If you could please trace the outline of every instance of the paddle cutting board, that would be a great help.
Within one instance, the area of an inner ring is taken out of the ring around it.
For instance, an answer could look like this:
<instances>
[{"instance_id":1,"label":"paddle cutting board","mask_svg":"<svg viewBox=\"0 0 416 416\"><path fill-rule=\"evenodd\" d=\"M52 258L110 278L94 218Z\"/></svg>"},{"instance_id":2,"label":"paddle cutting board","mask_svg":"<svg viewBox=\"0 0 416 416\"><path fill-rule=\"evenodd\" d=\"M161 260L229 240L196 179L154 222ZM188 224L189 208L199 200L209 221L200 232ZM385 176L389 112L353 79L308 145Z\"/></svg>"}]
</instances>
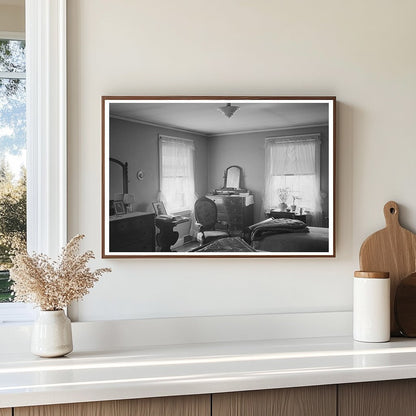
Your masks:
<instances>
[{"instance_id":1,"label":"paddle cutting board","mask_svg":"<svg viewBox=\"0 0 416 416\"><path fill-rule=\"evenodd\" d=\"M390 315L391 321L391 333L394 337L401 334L394 318L394 303L397 286L401 280L410 274L416 271L416 235L401 226L399 220L399 208L397 203L393 201L388 201L384 207L384 214L386 222L386 228L376 232L368 237L362 244L359 257L360 267L361 271L381 271L390 273L391 287L390 301L391 309Z\"/></svg>"}]
</instances>

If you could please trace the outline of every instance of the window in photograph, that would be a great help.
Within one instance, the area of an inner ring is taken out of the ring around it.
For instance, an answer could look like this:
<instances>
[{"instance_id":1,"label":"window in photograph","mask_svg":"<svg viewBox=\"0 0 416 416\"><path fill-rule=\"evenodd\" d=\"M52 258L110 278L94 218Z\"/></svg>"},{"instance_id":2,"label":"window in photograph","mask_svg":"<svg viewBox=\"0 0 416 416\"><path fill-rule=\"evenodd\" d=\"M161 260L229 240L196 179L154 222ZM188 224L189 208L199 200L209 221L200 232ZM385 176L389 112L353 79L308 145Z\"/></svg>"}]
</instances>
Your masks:
<instances>
[{"instance_id":1,"label":"window in photograph","mask_svg":"<svg viewBox=\"0 0 416 416\"><path fill-rule=\"evenodd\" d=\"M195 150L193 141L184 139L165 136L159 136L160 167L160 200L164 202L166 209L169 214L193 210L195 199L194 166L194 152Z\"/></svg>"},{"instance_id":2,"label":"window in photograph","mask_svg":"<svg viewBox=\"0 0 416 416\"><path fill-rule=\"evenodd\" d=\"M276 209L280 211L290 210L292 206L301 206L303 211L309 212L313 216L317 216L322 210L320 186L320 142L319 135L313 135L309 136L295 136L287 138L272 138L266 140L266 174L265 197L265 209Z\"/></svg>"},{"instance_id":3,"label":"window in photograph","mask_svg":"<svg viewBox=\"0 0 416 416\"><path fill-rule=\"evenodd\" d=\"M11 256L15 248L25 246L26 242L26 71L25 40L18 40L0 39L0 178L0 303L12 302L8 269L11 267Z\"/></svg>"}]
</instances>

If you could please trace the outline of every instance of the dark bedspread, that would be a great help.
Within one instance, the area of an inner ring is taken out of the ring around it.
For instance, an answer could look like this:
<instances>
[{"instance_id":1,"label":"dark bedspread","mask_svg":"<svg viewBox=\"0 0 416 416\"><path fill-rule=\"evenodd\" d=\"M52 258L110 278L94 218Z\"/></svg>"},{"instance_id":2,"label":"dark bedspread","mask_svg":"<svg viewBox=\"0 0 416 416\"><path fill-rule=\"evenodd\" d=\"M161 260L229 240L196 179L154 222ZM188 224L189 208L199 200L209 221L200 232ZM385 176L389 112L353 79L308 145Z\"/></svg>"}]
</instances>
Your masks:
<instances>
[{"instance_id":1,"label":"dark bedspread","mask_svg":"<svg viewBox=\"0 0 416 416\"><path fill-rule=\"evenodd\" d=\"M251 242L252 247L258 251L279 252L328 252L329 248L328 232L329 232L328 228L314 227L308 227L309 232L298 232L265 234L259 239Z\"/></svg>"},{"instance_id":2,"label":"dark bedspread","mask_svg":"<svg viewBox=\"0 0 416 416\"><path fill-rule=\"evenodd\" d=\"M251 245L239 237L232 237L222 238L206 245L193 250L196 252L253 252L257 251L276 252L327 252L329 248L328 235L328 228L313 227L309 227L301 221L290 219L269 219L248 227L249 232L245 238Z\"/></svg>"},{"instance_id":3,"label":"dark bedspread","mask_svg":"<svg viewBox=\"0 0 416 416\"><path fill-rule=\"evenodd\" d=\"M259 240L263 238L268 235L280 234L293 233L308 233L309 230L305 223L301 221L293 219L280 218L279 219L270 218L250 226L247 228L251 231L250 240L253 241Z\"/></svg>"}]
</instances>

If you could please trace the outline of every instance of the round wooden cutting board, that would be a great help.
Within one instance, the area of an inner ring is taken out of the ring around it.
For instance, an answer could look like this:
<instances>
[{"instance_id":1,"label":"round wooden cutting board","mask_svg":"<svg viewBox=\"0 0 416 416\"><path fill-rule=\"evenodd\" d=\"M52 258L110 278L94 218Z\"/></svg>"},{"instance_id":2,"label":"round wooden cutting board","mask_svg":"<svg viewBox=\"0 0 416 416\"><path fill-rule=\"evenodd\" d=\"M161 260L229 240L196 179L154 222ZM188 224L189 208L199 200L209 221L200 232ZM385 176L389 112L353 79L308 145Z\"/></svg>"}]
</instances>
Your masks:
<instances>
[{"instance_id":1,"label":"round wooden cutting board","mask_svg":"<svg viewBox=\"0 0 416 416\"><path fill-rule=\"evenodd\" d=\"M402 280L401 280L397 288L396 292L394 310L395 308L395 318L401 333L406 336L411 337L416 337L416 273L413 273Z\"/></svg>"},{"instance_id":2,"label":"round wooden cutting board","mask_svg":"<svg viewBox=\"0 0 416 416\"><path fill-rule=\"evenodd\" d=\"M390 273L391 289L390 300L391 298L391 335L395 336L400 335L399 327L395 321L394 314L394 303L397 287L401 280L410 274L416 271L416 258L415 254L416 246L416 235L402 227L399 222L399 208L397 203L393 201L388 201L384 207L384 214L386 222L386 228L376 232L368 237L362 244L359 257L360 267L361 271L369 271L378 270Z\"/></svg>"}]
</instances>

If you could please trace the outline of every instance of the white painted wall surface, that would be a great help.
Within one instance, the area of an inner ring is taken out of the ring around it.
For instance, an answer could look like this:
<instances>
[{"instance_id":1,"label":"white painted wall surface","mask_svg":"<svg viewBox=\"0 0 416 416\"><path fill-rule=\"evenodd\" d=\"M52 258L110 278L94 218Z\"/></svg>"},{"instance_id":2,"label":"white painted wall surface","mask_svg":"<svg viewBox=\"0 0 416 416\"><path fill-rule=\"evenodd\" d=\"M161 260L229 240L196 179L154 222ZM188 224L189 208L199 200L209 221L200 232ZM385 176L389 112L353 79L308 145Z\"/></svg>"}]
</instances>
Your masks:
<instances>
[{"instance_id":1,"label":"white painted wall surface","mask_svg":"<svg viewBox=\"0 0 416 416\"><path fill-rule=\"evenodd\" d=\"M83 301L71 309L72 318L81 321L132 318L336 311L352 310L352 272L358 268L358 253L361 242L370 233L384 226L383 204L392 199L400 203L402 223L416 232L415 164L416 52L414 47L416 3L410 0L395 2L373 0L342 2L327 0L308 1L186 0L148 2L133 0L70 0L68 4L68 169L68 237L80 232L87 234L83 248L93 249L97 256L94 266L110 266L114 271L103 278ZM100 224L101 200L101 125L100 96L105 95L337 95L337 119L337 257L333 259L133 259L100 260L101 233Z\"/></svg>"},{"instance_id":2,"label":"white painted wall surface","mask_svg":"<svg viewBox=\"0 0 416 416\"><path fill-rule=\"evenodd\" d=\"M24 2L17 0L9 2L6 2L6 4L1 4L5 2L0 2L0 32L25 32L25 19Z\"/></svg>"}]
</instances>

